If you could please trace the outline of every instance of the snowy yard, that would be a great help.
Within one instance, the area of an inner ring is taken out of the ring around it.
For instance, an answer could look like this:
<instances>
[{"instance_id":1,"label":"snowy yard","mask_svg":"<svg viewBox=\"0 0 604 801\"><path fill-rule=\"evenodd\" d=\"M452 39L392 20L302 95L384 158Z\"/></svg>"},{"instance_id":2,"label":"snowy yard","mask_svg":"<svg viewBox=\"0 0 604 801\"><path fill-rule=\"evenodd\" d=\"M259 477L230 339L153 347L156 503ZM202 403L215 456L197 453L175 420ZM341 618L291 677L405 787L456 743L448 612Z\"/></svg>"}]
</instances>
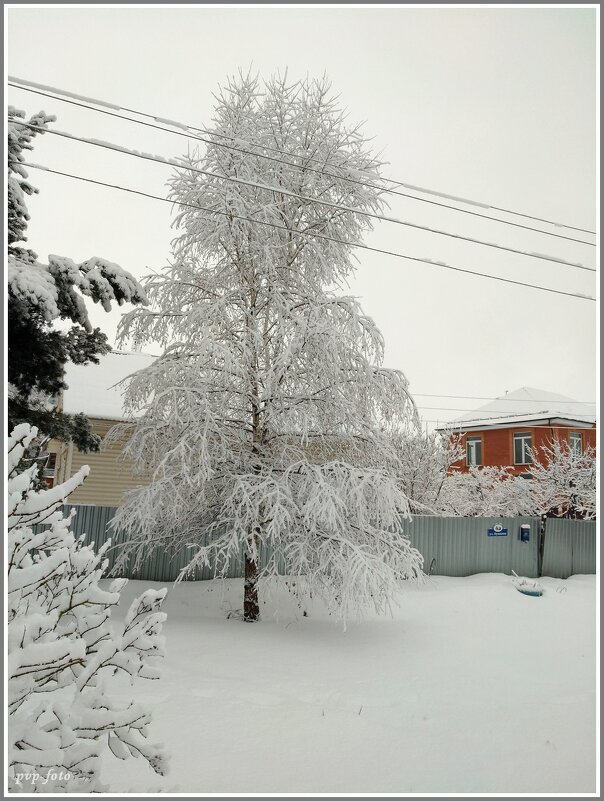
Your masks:
<instances>
[{"instance_id":1,"label":"snowy yard","mask_svg":"<svg viewBox=\"0 0 604 801\"><path fill-rule=\"evenodd\" d=\"M484 574L466 578L433 577L422 587L408 587L392 620L372 618L349 626L347 632L313 608L303 618L287 596L276 619L272 603L262 607L263 621L255 625L226 618L226 611L241 606L242 581L188 583L170 587L165 607L167 655L159 682L137 681L137 699L150 702L153 712L152 739L165 742L172 755L170 775L161 780L140 761L106 758L103 775L112 792L218 792L533 793L595 793L595 576L575 576L567 580L542 579L546 592L541 598L524 597L502 574ZM162 584L131 581L123 594L123 605L149 585L158 589Z\"/></svg>"}]
</instances>

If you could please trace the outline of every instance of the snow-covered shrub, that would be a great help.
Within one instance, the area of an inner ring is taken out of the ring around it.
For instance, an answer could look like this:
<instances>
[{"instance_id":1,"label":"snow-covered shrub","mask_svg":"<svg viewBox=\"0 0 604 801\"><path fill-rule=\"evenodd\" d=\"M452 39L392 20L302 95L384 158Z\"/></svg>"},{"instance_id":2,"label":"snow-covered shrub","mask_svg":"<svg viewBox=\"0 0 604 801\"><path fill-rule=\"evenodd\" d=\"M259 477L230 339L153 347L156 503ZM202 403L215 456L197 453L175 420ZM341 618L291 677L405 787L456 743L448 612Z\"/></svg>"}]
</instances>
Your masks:
<instances>
[{"instance_id":1,"label":"snow-covered shrub","mask_svg":"<svg viewBox=\"0 0 604 801\"><path fill-rule=\"evenodd\" d=\"M533 464L530 469L533 501L536 512L548 515L592 519L596 518L596 460L595 451L590 447L578 454L567 443L555 438L550 445L532 451Z\"/></svg>"},{"instance_id":2,"label":"snow-covered shrub","mask_svg":"<svg viewBox=\"0 0 604 801\"><path fill-rule=\"evenodd\" d=\"M531 481L511 474L509 470L503 467L488 467L470 467L467 473L457 471L448 476L444 482L439 498L439 510L441 514L466 517L483 516L514 516L530 514L534 511L531 495Z\"/></svg>"},{"instance_id":3,"label":"snow-covered shrub","mask_svg":"<svg viewBox=\"0 0 604 801\"><path fill-rule=\"evenodd\" d=\"M103 790L99 780L100 756L107 747L119 759L142 756L157 773L164 774L166 762L161 748L147 741L150 712L138 703L115 704L108 693L114 676L124 672L132 677L157 678L156 660L163 655L162 624L166 616L160 609L166 590L145 592L132 603L119 634L110 627L111 608L118 604L125 580L114 581L106 591L98 584L108 563L105 558L108 542L96 552L70 531L71 516L64 517L60 508L69 494L85 480L89 467L84 467L65 483L43 492L32 489L36 464L19 474L15 468L38 431L24 423L14 429L8 440L8 741L9 789L13 792L87 792ZM47 527L34 533L33 525L43 523Z\"/></svg>"},{"instance_id":4,"label":"snow-covered shrub","mask_svg":"<svg viewBox=\"0 0 604 801\"><path fill-rule=\"evenodd\" d=\"M466 472L452 472L444 481L435 506L437 513L458 516L501 516L542 515L593 519L596 515L596 459L594 450L590 448L581 453L574 452L567 443L554 439L550 444L532 451L532 462L526 466L526 477L516 476L506 467L473 466Z\"/></svg>"}]
</instances>

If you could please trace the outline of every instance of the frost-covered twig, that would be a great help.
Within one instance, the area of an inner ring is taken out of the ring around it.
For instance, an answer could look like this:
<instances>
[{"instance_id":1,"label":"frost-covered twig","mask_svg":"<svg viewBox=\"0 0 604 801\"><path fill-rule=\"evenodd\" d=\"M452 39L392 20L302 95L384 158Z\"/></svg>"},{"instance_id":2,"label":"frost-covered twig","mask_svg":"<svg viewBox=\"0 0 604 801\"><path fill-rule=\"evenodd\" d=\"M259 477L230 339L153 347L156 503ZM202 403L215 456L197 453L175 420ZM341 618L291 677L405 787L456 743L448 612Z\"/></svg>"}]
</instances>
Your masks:
<instances>
[{"instance_id":1,"label":"frost-covered twig","mask_svg":"<svg viewBox=\"0 0 604 801\"><path fill-rule=\"evenodd\" d=\"M23 451L38 432L24 424L13 431L8 441L9 496L8 534L8 632L9 788L14 791L31 789L58 792L101 791L99 775L101 754L107 746L117 757L142 756L157 773L165 773L166 763L162 749L147 740L150 712L135 701L119 705L110 696L112 678L118 670L134 677L157 678L157 660L164 654L161 628L166 615L159 610L167 590L144 592L129 608L121 634L109 627L111 609L118 604L125 580L116 580L105 590L98 584L107 567L106 553L109 541L96 552L69 530L73 513L65 518L59 508L69 493L85 479L87 467L68 482L45 492L32 490L35 466L22 473L15 472ZM39 776L43 780L32 788L23 785L23 776ZM46 525L35 533L30 525L42 522Z\"/></svg>"}]
</instances>

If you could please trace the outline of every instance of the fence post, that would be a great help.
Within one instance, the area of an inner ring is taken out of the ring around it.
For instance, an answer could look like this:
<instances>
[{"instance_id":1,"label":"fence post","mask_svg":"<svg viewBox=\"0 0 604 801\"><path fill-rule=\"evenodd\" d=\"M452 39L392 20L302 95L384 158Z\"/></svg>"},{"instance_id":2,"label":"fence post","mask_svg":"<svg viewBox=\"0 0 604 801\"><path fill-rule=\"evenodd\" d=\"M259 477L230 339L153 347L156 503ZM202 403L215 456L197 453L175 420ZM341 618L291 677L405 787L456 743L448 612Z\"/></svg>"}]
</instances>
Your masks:
<instances>
[{"instance_id":1,"label":"fence post","mask_svg":"<svg viewBox=\"0 0 604 801\"><path fill-rule=\"evenodd\" d=\"M543 512L540 516L539 541L538 554L538 576L542 577L544 547L545 545L546 530L546 526L547 516Z\"/></svg>"}]
</instances>

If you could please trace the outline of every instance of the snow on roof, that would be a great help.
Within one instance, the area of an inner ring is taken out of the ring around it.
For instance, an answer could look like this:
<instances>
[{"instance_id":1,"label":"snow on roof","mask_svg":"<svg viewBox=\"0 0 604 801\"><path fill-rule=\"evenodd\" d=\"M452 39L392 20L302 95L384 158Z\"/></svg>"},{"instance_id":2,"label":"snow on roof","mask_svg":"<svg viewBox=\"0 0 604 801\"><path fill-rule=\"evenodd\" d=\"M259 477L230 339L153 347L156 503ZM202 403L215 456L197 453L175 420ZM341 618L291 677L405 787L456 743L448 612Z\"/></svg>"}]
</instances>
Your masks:
<instances>
[{"instance_id":1,"label":"snow on roof","mask_svg":"<svg viewBox=\"0 0 604 801\"><path fill-rule=\"evenodd\" d=\"M447 423L447 428L466 428L479 426L484 424L496 426L524 422L534 422L554 418L591 424L596 423L595 404L582 403L563 395L529 387L523 387L490 402Z\"/></svg>"},{"instance_id":2,"label":"snow on roof","mask_svg":"<svg viewBox=\"0 0 604 801\"><path fill-rule=\"evenodd\" d=\"M99 364L74 365L69 363L66 367L66 383L68 388L63 392L63 410L68 414L83 413L87 416L113 420L123 420L124 414L122 401L124 386L114 386L120 381L133 373L146 367L155 360L158 356L138 352L112 351L106 355L99 357Z\"/></svg>"}]
</instances>

